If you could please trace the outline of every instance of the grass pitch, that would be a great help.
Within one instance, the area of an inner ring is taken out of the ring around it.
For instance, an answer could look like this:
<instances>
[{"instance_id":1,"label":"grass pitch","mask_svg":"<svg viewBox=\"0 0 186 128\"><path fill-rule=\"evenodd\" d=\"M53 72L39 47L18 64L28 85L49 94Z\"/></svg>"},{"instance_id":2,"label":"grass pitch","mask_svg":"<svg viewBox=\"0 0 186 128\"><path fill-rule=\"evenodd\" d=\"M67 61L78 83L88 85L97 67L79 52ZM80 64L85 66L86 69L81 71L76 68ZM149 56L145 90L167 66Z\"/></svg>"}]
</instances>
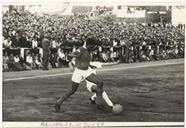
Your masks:
<instances>
[{"instance_id":1,"label":"grass pitch","mask_svg":"<svg viewBox=\"0 0 186 128\"><path fill-rule=\"evenodd\" d=\"M86 88L85 83L82 83L76 93L61 106L63 112L59 113L55 113L53 107L57 97L62 95L71 88L71 75L56 76L39 78L7 81L3 81L3 121L106 121L114 121L145 122L157 121L165 122L163 121L172 122L178 121L180 122L184 121L184 64L177 64L175 65L170 65L138 68L124 69L100 72L97 73L104 80L104 88L113 102L121 104L123 107L123 112L119 115L115 115L112 113L98 110L95 105L92 105L88 99L91 95ZM16 72L5 73L4 78L8 76L16 76ZM38 76L44 71L35 71ZM18 72L18 74L27 74L28 72ZM59 72L58 70L52 70L49 72ZM122 67L127 64L122 64L117 67Z\"/></svg>"}]
</instances>

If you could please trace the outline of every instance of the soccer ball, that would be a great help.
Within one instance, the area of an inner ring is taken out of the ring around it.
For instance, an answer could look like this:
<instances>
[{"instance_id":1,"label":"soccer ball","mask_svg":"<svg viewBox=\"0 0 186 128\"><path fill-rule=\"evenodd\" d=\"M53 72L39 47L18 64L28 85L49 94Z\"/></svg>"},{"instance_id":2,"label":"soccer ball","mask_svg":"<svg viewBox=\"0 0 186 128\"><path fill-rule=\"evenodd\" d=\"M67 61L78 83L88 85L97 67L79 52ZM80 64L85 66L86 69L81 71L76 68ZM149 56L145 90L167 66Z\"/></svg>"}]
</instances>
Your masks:
<instances>
[{"instance_id":1,"label":"soccer ball","mask_svg":"<svg viewBox=\"0 0 186 128\"><path fill-rule=\"evenodd\" d=\"M123 109L122 105L118 104L115 104L113 107L113 113L116 114L120 114L121 113Z\"/></svg>"}]
</instances>

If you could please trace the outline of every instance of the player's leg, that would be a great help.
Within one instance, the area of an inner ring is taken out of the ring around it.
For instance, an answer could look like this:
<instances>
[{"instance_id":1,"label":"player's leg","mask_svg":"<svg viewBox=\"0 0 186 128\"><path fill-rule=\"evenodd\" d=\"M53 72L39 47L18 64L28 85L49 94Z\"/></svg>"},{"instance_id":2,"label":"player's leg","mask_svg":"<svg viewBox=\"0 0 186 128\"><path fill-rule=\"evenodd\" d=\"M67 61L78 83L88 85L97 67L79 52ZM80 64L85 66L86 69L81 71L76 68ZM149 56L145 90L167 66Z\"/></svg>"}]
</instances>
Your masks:
<instances>
[{"instance_id":1,"label":"player's leg","mask_svg":"<svg viewBox=\"0 0 186 128\"><path fill-rule=\"evenodd\" d=\"M72 86L70 91L69 89L69 91L65 93L65 95L60 98L57 102L57 104L61 105L61 104L73 94L76 92L79 86L79 83L72 82Z\"/></svg>"},{"instance_id":2,"label":"player's leg","mask_svg":"<svg viewBox=\"0 0 186 128\"><path fill-rule=\"evenodd\" d=\"M72 95L76 92L79 86L79 83L72 82L72 85L71 90L70 90L63 95L63 96L59 98L59 101L58 99L56 104L55 105L55 109L57 113L60 109L61 104L66 100Z\"/></svg>"},{"instance_id":3,"label":"player's leg","mask_svg":"<svg viewBox=\"0 0 186 128\"><path fill-rule=\"evenodd\" d=\"M89 99L93 105L94 103L95 105L96 92L93 92L92 89L93 86L96 86L95 84L86 80L86 86L88 91L94 93L92 97L89 98ZM98 87L96 87L96 88L97 88Z\"/></svg>"},{"instance_id":4,"label":"player's leg","mask_svg":"<svg viewBox=\"0 0 186 128\"><path fill-rule=\"evenodd\" d=\"M105 91L103 91L102 96L105 101L109 107L113 107L113 103L112 102Z\"/></svg>"},{"instance_id":5,"label":"player's leg","mask_svg":"<svg viewBox=\"0 0 186 128\"><path fill-rule=\"evenodd\" d=\"M92 74L87 77L86 80L93 83L97 85L97 87L95 91L97 95L97 97L102 97L103 87L103 82L99 77L92 73ZM93 91L94 91L94 90L93 89Z\"/></svg>"},{"instance_id":6,"label":"player's leg","mask_svg":"<svg viewBox=\"0 0 186 128\"><path fill-rule=\"evenodd\" d=\"M113 107L113 103L112 102L105 91L103 91L102 94L103 99L104 99L108 106ZM97 85L92 85L91 90L93 92L95 92L91 98L92 101L96 101L95 100L97 96L96 94L97 90Z\"/></svg>"},{"instance_id":7,"label":"player's leg","mask_svg":"<svg viewBox=\"0 0 186 128\"><path fill-rule=\"evenodd\" d=\"M96 97L97 97L96 93L94 93L90 98L91 101L94 102L95 102Z\"/></svg>"},{"instance_id":8,"label":"player's leg","mask_svg":"<svg viewBox=\"0 0 186 128\"><path fill-rule=\"evenodd\" d=\"M97 96L96 94L97 92L97 85L96 85L93 83L87 80L86 81L87 88L89 92L93 92L94 93L90 99L91 101L91 103L95 103L95 100ZM108 106L112 107L113 105L112 101L110 99L105 91L103 91L102 96L105 101L106 102Z\"/></svg>"},{"instance_id":9,"label":"player's leg","mask_svg":"<svg viewBox=\"0 0 186 128\"><path fill-rule=\"evenodd\" d=\"M79 70L77 69L76 68L74 72L73 73L71 81L72 79L72 85L71 90L70 90L66 93L65 94L65 95L60 98L55 105L55 108L56 112L60 110L60 107L63 102L68 99L71 95L75 93L79 86L80 81L81 83L82 78L81 74L82 74L84 73Z\"/></svg>"}]
</instances>

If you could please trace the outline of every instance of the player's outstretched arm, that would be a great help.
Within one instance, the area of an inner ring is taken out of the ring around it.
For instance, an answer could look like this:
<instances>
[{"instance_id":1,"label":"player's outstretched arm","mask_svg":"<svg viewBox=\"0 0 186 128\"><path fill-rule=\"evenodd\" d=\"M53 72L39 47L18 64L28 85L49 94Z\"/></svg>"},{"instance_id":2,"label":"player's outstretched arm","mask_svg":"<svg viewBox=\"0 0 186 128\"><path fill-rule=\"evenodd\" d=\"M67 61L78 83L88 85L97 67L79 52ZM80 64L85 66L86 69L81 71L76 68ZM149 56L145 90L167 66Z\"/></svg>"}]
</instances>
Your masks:
<instances>
[{"instance_id":1,"label":"player's outstretched arm","mask_svg":"<svg viewBox=\"0 0 186 128\"><path fill-rule=\"evenodd\" d=\"M96 69L97 67L91 64L89 64L89 67L93 69Z\"/></svg>"},{"instance_id":2,"label":"player's outstretched arm","mask_svg":"<svg viewBox=\"0 0 186 128\"><path fill-rule=\"evenodd\" d=\"M119 59L118 61L114 62L102 63L102 67L105 66L109 66L116 65L120 63Z\"/></svg>"}]
</instances>

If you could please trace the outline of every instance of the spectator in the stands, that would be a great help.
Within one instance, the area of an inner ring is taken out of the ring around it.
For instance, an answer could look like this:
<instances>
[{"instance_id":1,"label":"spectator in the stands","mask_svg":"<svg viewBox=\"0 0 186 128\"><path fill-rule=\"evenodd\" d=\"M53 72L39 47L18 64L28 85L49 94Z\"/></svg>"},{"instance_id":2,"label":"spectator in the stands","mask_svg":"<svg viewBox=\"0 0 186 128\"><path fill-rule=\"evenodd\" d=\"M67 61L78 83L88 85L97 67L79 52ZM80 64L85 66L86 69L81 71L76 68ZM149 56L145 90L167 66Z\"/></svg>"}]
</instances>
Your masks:
<instances>
[{"instance_id":1,"label":"spectator in the stands","mask_svg":"<svg viewBox=\"0 0 186 128\"><path fill-rule=\"evenodd\" d=\"M115 62L117 58L117 54L116 51L114 52L115 51L111 51L110 56L111 61L114 62Z\"/></svg>"},{"instance_id":2,"label":"spectator in the stands","mask_svg":"<svg viewBox=\"0 0 186 128\"><path fill-rule=\"evenodd\" d=\"M58 59L59 67L63 67L61 66L67 67L69 62L67 59L67 58L63 50L63 49L62 45L58 50Z\"/></svg>"},{"instance_id":3,"label":"spectator in the stands","mask_svg":"<svg viewBox=\"0 0 186 128\"><path fill-rule=\"evenodd\" d=\"M8 35L7 39L3 39L3 47L6 48L11 48L12 46L11 47L12 43L11 39Z\"/></svg>"},{"instance_id":4,"label":"spectator in the stands","mask_svg":"<svg viewBox=\"0 0 186 128\"><path fill-rule=\"evenodd\" d=\"M53 38L51 44L51 48L57 48L59 45L56 39Z\"/></svg>"},{"instance_id":5,"label":"spectator in the stands","mask_svg":"<svg viewBox=\"0 0 186 128\"><path fill-rule=\"evenodd\" d=\"M18 55L16 55L14 56L14 60L15 64L14 62L15 68L16 71L20 71L23 70L22 66L20 64L20 59Z\"/></svg>"},{"instance_id":6,"label":"spectator in the stands","mask_svg":"<svg viewBox=\"0 0 186 128\"><path fill-rule=\"evenodd\" d=\"M101 55L102 57L103 62L108 62L108 57L106 52L104 50Z\"/></svg>"},{"instance_id":7,"label":"spectator in the stands","mask_svg":"<svg viewBox=\"0 0 186 128\"><path fill-rule=\"evenodd\" d=\"M19 63L23 69L24 70L31 70L32 68L27 65L24 59L21 55L20 53L19 57L20 61L19 59Z\"/></svg>"},{"instance_id":8,"label":"spectator in the stands","mask_svg":"<svg viewBox=\"0 0 186 128\"><path fill-rule=\"evenodd\" d=\"M54 53L53 52L50 56L50 57L49 61L52 67L53 68L57 68L58 64L57 63L57 55L56 57Z\"/></svg>"},{"instance_id":9,"label":"spectator in the stands","mask_svg":"<svg viewBox=\"0 0 186 128\"><path fill-rule=\"evenodd\" d=\"M30 43L29 45L28 42L29 44L28 40L28 36L27 38L26 33L22 33L22 34L19 40L20 43L20 47L27 48L29 48Z\"/></svg>"},{"instance_id":10,"label":"spectator in the stands","mask_svg":"<svg viewBox=\"0 0 186 128\"><path fill-rule=\"evenodd\" d=\"M35 58L36 68L38 69L42 68L42 59L40 54L36 54Z\"/></svg>"},{"instance_id":11,"label":"spectator in the stands","mask_svg":"<svg viewBox=\"0 0 186 128\"><path fill-rule=\"evenodd\" d=\"M11 53L9 57L8 62L7 61L9 69L13 71L15 70L15 66L14 63L15 65L14 58L14 57L12 53Z\"/></svg>"},{"instance_id":12,"label":"spectator in the stands","mask_svg":"<svg viewBox=\"0 0 186 128\"><path fill-rule=\"evenodd\" d=\"M49 70L48 65L49 67L48 63L49 65L50 50L50 32L47 33L46 34L45 32L44 37L42 41L43 55L43 62L42 60L43 64L42 62L43 66L42 64L43 70Z\"/></svg>"},{"instance_id":13,"label":"spectator in the stands","mask_svg":"<svg viewBox=\"0 0 186 128\"><path fill-rule=\"evenodd\" d=\"M5 53L3 57L3 71L8 71L9 67L8 69L8 61L9 59L7 53Z\"/></svg>"},{"instance_id":14,"label":"spectator in the stands","mask_svg":"<svg viewBox=\"0 0 186 128\"><path fill-rule=\"evenodd\" d=\"M33 63L33 67L35 70L36 66L36 58L35 53L32 53L31 55L32 57Z\"/></svg>"},{"instance_id":15,"label":"spectator in the stands","mask_svg":"<svg viewBox=\"0 0 186 128\"><path fill-rule=\"evenodd\" d=\"M11 41L12 39L12 46L13 48L17 48L21 45L18 44L20 43L19 40L19 34L16 32L14 37L13 35Z\"/></svg>"},{"instance_id":16,"label":"spectator in the stands","mask_svg":"<svg viewBox=\"0 0 186 128\"><path fill-rule=\"evenodd\" d=\"M32 44L32 48L37 48L38 46L38 42L36 37L33 37Z\"/></svg>"},{"instance_id":17,"label":"spectator in the stands","mask_svg":"<svg viewBox=\"0 0 186 128\"><path fill-rule=\"evenodd\" d=\"M33 59L31 55L31 53L28 53L27 57L26 55L26 63L29 67L34 68Z\"/></svg>"}]
</instances>

